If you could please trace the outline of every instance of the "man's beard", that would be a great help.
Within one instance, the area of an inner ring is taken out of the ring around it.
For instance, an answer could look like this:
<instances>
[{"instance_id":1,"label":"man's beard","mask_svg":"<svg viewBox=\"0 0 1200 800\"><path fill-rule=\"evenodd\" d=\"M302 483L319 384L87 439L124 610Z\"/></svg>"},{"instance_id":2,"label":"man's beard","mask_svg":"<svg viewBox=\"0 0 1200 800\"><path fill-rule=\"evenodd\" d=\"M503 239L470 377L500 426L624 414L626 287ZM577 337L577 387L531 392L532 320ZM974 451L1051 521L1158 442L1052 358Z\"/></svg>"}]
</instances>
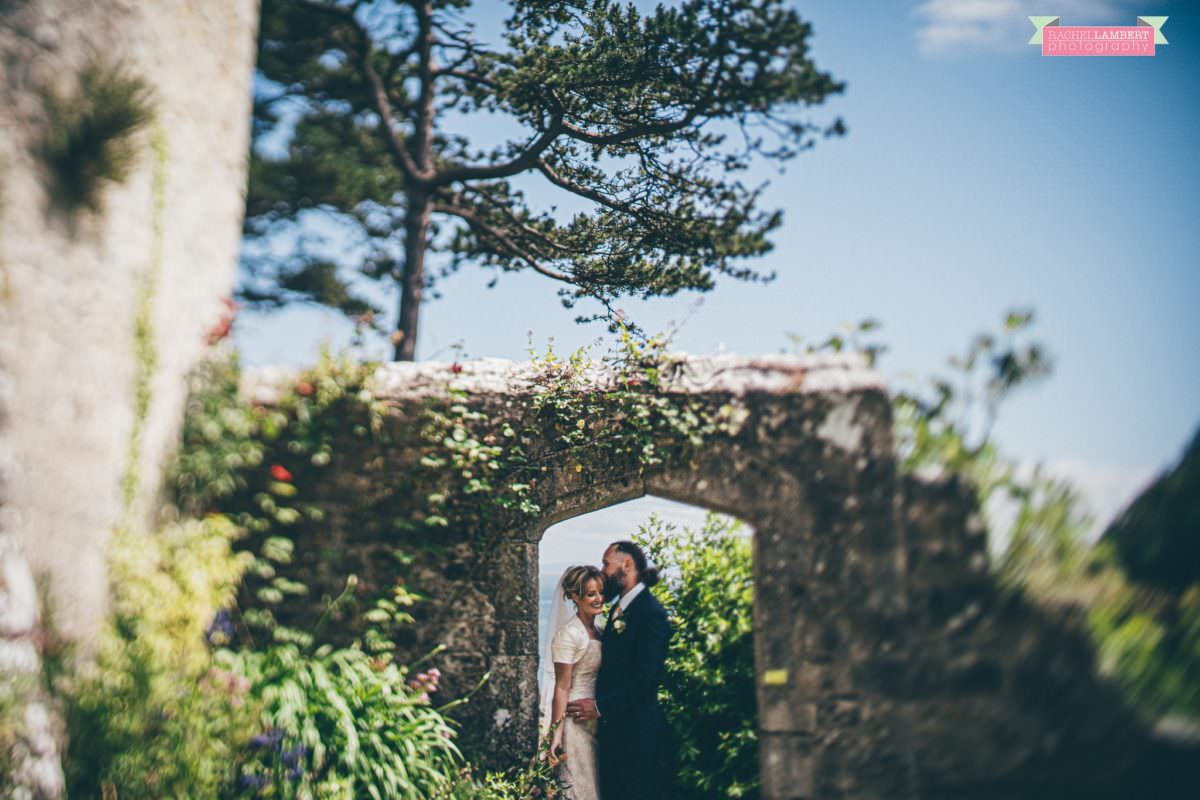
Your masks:
<instances>
[{"instance_id":1,"label":"man's beard","mask_svg":"<svg viewBox=\"0 0 1200 800\"><path fill-rule=\"evenodd\" d=\"M623 587L623 582L620 576L605 575L604 580L604 586L603 595L606 602L613 600L620 594Z\"/></svg>"}]
</instances>

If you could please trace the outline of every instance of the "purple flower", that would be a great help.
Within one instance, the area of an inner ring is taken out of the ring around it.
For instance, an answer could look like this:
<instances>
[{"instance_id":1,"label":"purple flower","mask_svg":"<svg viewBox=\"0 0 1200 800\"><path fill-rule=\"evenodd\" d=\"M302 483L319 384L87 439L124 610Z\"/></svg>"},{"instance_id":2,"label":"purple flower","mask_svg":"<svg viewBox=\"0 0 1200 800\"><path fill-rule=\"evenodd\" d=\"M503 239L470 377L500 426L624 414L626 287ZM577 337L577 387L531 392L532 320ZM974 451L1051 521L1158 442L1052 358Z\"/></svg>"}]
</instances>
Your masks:
<instances>
[{"instance_id":1,"label":"purple flower","mask_svg":"<svg viewBox=\"0 0 1200 800\"><path fill-rule=\"evenodd\" d=\"M299 769L302 761L308 755L308 749L303 745L296 745L298 746L285 751L281 755L281 760L284 766L295 769Z\"/></svg>"},{"instance_id":2,"label":"purple flower","mask_svg":"<svg viewBox=\"0 0 1200 800\"><path fill-rule=\"evenodd\" d=\"M268 779L265 775L249 773L251 774L243 773L239 778L238 784L241 788L254 790L256 793L262 789L267 785Z\"/></svg>"},{"instance_id":3,"label":"purple flower","mask_svg":"<svg viewBox=\"0 0 1200 800\"><path fill-rule=\"evenodd\" d=\"M250 741L250 745L253 749L278 748L283 739L284 733L278 729L271 729L255 736Z\"/></svg>"}]
</instances>

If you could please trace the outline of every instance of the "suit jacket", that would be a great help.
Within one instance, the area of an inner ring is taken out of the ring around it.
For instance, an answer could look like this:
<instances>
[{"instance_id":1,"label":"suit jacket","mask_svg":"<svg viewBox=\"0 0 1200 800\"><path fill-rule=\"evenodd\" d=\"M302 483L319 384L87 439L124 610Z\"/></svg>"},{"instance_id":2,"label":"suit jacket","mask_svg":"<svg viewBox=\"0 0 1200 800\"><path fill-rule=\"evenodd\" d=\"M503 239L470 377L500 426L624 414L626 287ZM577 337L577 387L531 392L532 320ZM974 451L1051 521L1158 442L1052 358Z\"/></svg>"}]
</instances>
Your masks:
<instances>
[{"instance_id":1,"label":"suit jacket","mask_svg":"<svg viewBox=\"0 0 1200 800\"><path fill-rule=\"evenodd\" d=\"M597 678L596 699L602 733L619 732L632 745L643 736L658 736L664 719L657 701L657 691L663 680L671 629L666 612L659 600L646 588L640 592L618 618L626 623L618 634L611 621L605 627L602 637L602 662Z\"/></svg>"}]
</instances>

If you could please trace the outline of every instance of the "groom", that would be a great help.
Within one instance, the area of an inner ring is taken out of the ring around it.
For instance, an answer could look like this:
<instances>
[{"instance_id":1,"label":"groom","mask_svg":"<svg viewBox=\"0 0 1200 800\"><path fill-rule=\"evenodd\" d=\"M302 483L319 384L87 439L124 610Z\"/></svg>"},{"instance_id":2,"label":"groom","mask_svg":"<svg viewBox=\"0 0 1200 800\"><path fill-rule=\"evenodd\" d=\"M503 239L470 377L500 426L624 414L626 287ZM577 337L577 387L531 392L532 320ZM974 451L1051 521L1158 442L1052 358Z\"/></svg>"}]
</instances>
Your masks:
<instances>
[{"instance_id":1,"label":"groom","mask_svg":"<svg viewBox=\"0 0 1200 800\"><path fill-rule=\"evenodd\" d=\"M659 581L656 568L648 568L645 553L633 542L619 541L609 546L602 557L606 599L621 598L611 608L602 636L602 660L596 683L596 697L568 702L566 713L578 720L598 719L598 765L601 797L619 800L660 800L662 744L666 737L666 722L657 700L657 690L662 681L671 628L664 608L648 589Z\"/></svg>"}]
</instances>

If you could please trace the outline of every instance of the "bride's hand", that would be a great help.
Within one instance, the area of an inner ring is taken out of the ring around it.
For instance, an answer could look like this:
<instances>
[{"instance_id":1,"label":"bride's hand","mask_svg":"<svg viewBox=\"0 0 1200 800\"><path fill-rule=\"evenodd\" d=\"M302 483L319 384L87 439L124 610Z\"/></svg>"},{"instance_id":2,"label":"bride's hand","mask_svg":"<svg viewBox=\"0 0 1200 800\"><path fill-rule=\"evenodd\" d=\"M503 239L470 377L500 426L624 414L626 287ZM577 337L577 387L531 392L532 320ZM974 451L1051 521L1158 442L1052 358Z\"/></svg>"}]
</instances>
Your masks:
<instances>
[{"instance_id":1,"label":"bride's hand","mask_svg":"<svg viewBox=\"0 0 1200 800\"><path fill-rule=\"evenodd\" d=\"M560 761L565 759L565 755L560 755L559 751L561 750L563 737L561 725L554 733L551 739L549 750L549 759L551 766L555 765Z\"/></svg>"}]
</instances>

